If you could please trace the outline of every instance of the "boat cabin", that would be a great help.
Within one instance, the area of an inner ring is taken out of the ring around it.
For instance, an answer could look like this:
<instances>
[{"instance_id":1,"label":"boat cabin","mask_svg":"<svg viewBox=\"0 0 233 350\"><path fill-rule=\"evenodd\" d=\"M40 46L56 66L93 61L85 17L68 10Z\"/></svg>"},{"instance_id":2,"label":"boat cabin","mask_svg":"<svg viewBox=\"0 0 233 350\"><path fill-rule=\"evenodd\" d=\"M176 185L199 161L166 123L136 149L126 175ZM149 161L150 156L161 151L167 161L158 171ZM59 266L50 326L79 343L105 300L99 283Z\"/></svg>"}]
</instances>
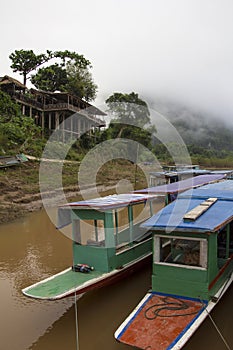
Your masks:
<instances>
[{"instance_id":1,"label":"boat cabin","mask_svg":"<svg viewBox=\"0 0 233 350\"><path fill-rule=\"evenodd\" d=\"M152 244L151 233L146 229L139 228L142 221L146 219L152 215L152 202L157 196L153 195L131 194L120 194L100 198L70 203L59 208L58 214L60 227L72 222L73 250L73 262L74 266L78 264L87 264L94 267L95 270L106 272L120 268L124 265L142 257L152 253Z\"/></svg>"},{"instance_id":2,"label":"boat cabin","mask_svg":"<svg viewBox=\"0 0 233 350\"><path fill-rule=\"evenodd\" d=\"M181 195L177 201L173 202L142 224L142 227L152 230L153 238L153 258L152 291L155 292L165 293L204 300L209 300L214 297L219 288L227 281L233 270L233 183L231 179L217 183L211 184L185 192Z\"/></svg>"}]
</instances>

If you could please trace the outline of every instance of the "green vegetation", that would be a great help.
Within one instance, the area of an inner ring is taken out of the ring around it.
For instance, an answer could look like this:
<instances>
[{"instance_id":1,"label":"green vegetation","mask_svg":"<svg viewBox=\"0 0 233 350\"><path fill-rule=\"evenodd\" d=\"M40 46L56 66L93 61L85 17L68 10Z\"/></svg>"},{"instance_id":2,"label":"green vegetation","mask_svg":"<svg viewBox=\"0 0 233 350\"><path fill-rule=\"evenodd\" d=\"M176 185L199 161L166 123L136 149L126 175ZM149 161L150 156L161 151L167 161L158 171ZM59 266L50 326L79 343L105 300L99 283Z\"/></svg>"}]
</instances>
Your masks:
<instances>
[{"instance_id":1,"label":"green vegetation","mask_svg":"<svg viewBox=\"0 0 233 350\"><path fill-rule=\"evenodd\" d=\"M21 115L19 107L16 103L12 101L9 95L1 91L0 92L0 155L8 154L12 154L21 152L25 152L36 156L41 155L45 142L41 135L41 128L35 125L33 120L31 118Z\"/></svg>"},{"instance_id":2,"label":"green vegetation","mask_svg":"<svg viewBox=\"0 0 233 350\"><path fill-rule=\"evenodd\" d=\"M19 72L19 74L23 75L23 81L25 86L29 74L36 70L36 74L32 74L30 81L37 88L45 91L56 92L54 91L68 92L73 94L88 101L95 100L97 90L97 86L94 82L91 74L89 70L91 67L91 63L82 55L75 52L71 52L67 50L63 51L57 51L53 52L49 50L42 54L36 54L31 50L14 50L16 51L9 56L12 62L11 68L12 68L14 72ZM59 61L48 66L48 62L52 60ZM42 67L45 63L47 63L47 67Z\"/></svg>"}]
</instances>

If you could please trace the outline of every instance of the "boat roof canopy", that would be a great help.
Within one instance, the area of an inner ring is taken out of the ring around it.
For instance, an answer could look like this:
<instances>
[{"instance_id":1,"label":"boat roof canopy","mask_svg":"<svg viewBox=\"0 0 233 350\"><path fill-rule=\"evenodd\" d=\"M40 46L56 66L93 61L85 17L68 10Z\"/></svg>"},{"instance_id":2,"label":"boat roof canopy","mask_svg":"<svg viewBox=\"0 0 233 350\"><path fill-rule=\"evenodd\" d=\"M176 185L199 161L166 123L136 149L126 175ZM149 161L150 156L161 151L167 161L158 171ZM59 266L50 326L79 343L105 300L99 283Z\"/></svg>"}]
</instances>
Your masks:
<instances>
[{"instance_id":1,"label":"boat roof canopy","mask_svg":"<svg viewBox=\"0 0 233 350\"><path fill-rule=\"evenodd\" d=\"M192 190L185 191L184 193L180 194L179 198L191 198L189 197L195 198L204 199L211 196L215 197L219 199L229 200L232 201L233 199L233 181L231 180L226 180L214 183L202 186L203 187L196 188Z\"/></svg>"},{"instance_id":2,"label":"boat roof canopy","mask_svg":"<svg viewBox=\"0 0 233 350\"><path fill-rule=\"evenodd\" d=\"M224 227L228 223L233 220L233 184L232 180L225 181L215 184L210 184L195 190L184 192L184 194L175 201L165 207L141 225L143 227L150 228L159 231L169 232L173 230L180 232L196 232L200 233L215 232ZM217 200L205 211L198 216L193 220L187 220L186 214L203 204L203 201L207 200L210 198L216 198ZM219 187L219 192L216 192L216 187ZM221 187L226 189L225 190L220 190ZM192 197L191 192L195 193ZM202 192L199 196L198 193Z\"/></svg>"},{"instance_id":3,"label":"boat roof canopy","mask_svg":"<svg viewBox=\"0 0 233 350\"><path fill-rule=\"evenodd\" d=\"M72 209L78 208L77 209L83 208L86 209L98 209L102 210L115 209L125 207L132 204L137 204L145 202L149 200L154 200L157 196L154 194L148 194L132 193L128 193L126 194L117 194L91 199L74 202L72 202L62 206L61 207L65 208L69 207Z\"/></svg>"},{"instance_id":4,"label":"boat roof canopy","mask_svg":"<svg viewBox=\"0 0 233 350\"><path fill-rule=\"evenodd\" d=\"M191 188L193 188L207 184L211 182L218 181L225 178L225 174L210 174L206 175L201 175L183 180L179 181L169 184L146 188L141 190L134 191L134 193L151 194L169 194L182 192L187 190Z\"/></svg>"},{"instance_id":5,"label":"boat roof canopy","mask_svg":"<svg viewBox=\"0 0 233 350\"><path fill-rule=\"evenodd\" d=\"M106 211L115 209L122 208L132 205L143 203L146 203L147 201L151 201L157 197L157 195L139 194L131 193L126 194L116 194L103 197L75 202L69 203L59 207L58 210L58 220L57 227L58 229L66 226L71 223L71 214L72 210L80 209Z\"/></svg>"}]
</instances>

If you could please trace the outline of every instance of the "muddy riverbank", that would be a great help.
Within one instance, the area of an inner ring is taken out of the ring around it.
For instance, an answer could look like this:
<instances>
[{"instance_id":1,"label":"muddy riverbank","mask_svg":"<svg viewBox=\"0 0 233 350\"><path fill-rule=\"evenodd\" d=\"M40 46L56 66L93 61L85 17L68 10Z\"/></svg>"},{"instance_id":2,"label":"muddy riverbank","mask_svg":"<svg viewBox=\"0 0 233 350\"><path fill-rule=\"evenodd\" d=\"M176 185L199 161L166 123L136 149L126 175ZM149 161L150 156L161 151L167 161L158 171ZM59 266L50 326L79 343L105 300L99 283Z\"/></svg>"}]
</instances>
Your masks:
<instances>
[{"instance_id":1,"label":"muddy riverbank","mask_svg":"<svg viewBox=\"0 0 233 350\"><path fill-rule=\"evenodd\" d=\"M39 176L40 162L31 160L29 162L23 163L19 166L0 169L0 223L7 223L25 215L30 212L42 209L43 205L41 197L39 182ZM135 165L123 160L119 160L117 161L109 162L99 170L96 182L93 186L97 186L98 191L99 193L114 189L119 181L123 179L127 180L134 185L135 179ZM67 199L77 198L80 194L79 189L78 180L79 163L72 162L64 164L63 171L63 190ZM59 194L60 188L53 190L47 190L47 194L59 203ZM137 182L142 186L147 186L145 178L138 167L137 172ZM90 184L87 190L91 190L92 184Z\"/></svg>"}]
</instances>

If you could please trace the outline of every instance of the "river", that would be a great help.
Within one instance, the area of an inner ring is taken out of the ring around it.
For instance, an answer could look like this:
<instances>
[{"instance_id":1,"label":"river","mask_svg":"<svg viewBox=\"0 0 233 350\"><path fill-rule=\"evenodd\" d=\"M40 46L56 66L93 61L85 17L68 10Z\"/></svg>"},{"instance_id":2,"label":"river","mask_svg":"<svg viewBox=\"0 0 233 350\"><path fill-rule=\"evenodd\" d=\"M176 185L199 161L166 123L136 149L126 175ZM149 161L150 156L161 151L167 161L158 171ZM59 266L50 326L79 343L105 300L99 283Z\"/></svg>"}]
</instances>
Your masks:
<instances>
[{"instance_id":1,"label":"river","mask_svg":"<svg viewBox=\"0 0 233 350\"><path fill-rule=\"evenodd\" d=\"M30 299L22 294L21 289L31 284L60 271L72 265L71 240L55 229L44 210L32 213L25 217L12 223L0 225L0 289L1 293L0 314L0 350L113 350L128 350L133 348L116 342L114 338L114 332L128 314L138 303L150 287L150 267L133 275L125 280L110 286L87 293L78 299L75 307L74 297L55 301L46 301ZM209 348L213 350L226 350L226 346L217 332L209 317L183 349L188 350L203 350ZM212 316L232 350L233 348L233 285L227 292L223 299L216 307ZM76 313L79 318L76 324Z\"/></svg>"}]
</instances>

